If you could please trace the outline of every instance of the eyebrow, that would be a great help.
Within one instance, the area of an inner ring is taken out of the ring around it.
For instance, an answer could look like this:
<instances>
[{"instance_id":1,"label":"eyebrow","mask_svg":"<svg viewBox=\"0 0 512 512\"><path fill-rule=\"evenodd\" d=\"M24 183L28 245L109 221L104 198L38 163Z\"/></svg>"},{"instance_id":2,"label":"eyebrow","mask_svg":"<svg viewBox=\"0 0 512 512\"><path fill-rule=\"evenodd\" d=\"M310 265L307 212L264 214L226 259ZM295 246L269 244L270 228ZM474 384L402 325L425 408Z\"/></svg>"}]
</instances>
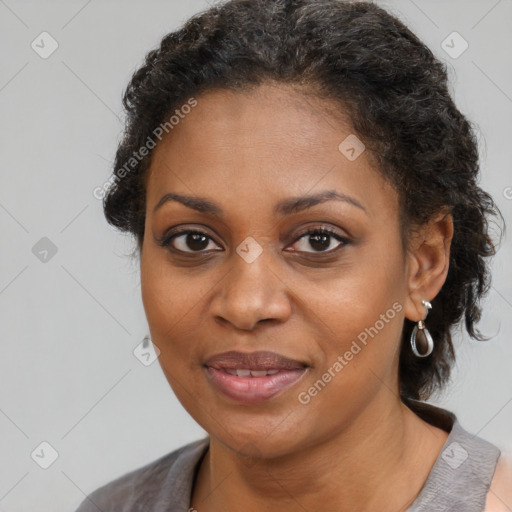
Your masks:
<instances>
[{"instance_id":1,"label":"eyebrow","mask_svg":"<svg viewBox=\"0 0 512 512\"><path fill-rule=\"evenodd\" d=\"M356 199L343 193L339 193L334 190L327 190L311 195L289 198L282 201L276 204L273 210L274 214L283 216L297 213L322 203L333 200L342 201L358 208L366 212L366 208ZM203 198L174 193L168 193L161 198L153 209L153 214L167 202L177 202L182 204L187 207L206 214L220 217L224 215L224 212L220 206L213 202Z\"/></svg>"}]
</instances>

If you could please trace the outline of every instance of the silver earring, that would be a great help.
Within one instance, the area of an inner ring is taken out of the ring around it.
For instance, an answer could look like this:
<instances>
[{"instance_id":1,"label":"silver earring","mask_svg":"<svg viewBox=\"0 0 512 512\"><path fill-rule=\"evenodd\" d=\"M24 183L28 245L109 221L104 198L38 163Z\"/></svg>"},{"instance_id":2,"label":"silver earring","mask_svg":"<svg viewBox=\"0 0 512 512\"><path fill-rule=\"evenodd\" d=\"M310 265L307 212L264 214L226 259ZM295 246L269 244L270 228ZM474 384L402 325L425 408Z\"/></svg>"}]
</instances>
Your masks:
<instances>
[{"instance_id":1,"label":"silver earring","mask_svg":"<svg viewBox=\"0 0 512 512\"><path fill-rule=\"evenodd\" d=\"M424 322L429 311L432 307L431 302L423 300L422 302L426 309L427 313L424 320L420 320L414 328L412 332L410 340L411 344L412 350L415 356L422 358L427 357L431 354L434 348L434 343L431 335L426 327ZM417 341L418 341L421 347L427 347L423 353L418 352Z\"/></svg>"}]
</instances>

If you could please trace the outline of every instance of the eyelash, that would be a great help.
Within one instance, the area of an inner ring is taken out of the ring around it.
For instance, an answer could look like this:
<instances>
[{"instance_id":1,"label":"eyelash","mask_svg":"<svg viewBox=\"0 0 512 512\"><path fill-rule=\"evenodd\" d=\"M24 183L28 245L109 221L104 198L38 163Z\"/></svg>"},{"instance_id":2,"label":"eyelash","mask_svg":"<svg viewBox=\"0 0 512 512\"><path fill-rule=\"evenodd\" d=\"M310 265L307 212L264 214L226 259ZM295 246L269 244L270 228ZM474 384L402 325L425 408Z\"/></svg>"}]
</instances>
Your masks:
<instances>
[{"instance_id":1,"label":"eyelash","mask_svg":"<svg viewBox=\"0 0 512 512\"><path fill-rule=\"evenodd\" d=\"M306 236L315 234L328 235L336 239L341 244L333 249L326 251L296 251L308 254L330 254L340 249L349 244L349 240L342 236L332 229L325 227L315 227L307 230L297 236L292 245ZM174 239L183 235L194 234L202 235L215 242L212 237L205 232L197 229L184 229L158 239L158 243L160 247L168 248ZM173 247L172 248L173 250L181 254L205 254L209 251L182 251Z\"/></svg>"}]
</instances>

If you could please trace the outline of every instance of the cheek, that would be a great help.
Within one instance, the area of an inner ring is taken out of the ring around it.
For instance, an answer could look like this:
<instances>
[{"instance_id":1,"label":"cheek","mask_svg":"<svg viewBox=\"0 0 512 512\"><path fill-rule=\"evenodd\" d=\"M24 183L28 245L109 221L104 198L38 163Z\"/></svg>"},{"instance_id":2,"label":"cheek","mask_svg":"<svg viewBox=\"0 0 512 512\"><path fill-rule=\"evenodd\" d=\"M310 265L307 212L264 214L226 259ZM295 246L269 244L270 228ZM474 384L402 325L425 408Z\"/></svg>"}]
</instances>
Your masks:
<instances>
[{"instance_id":1,"label":"cheek","mask_svg":"<svg viewBox=\"0 0 512 512\"><path fill-rule=\"evenodd\" d=\"M150 256L144 259L144 255L141 266L141 289L142 299L153 342L157 345L161 352L161 359L171 361L173 357L182 359L189 358L195 346L194 341L196 331L200 326L201 320L205 316L198 313L198 308L202 307L201 298L207 290L206 284L201 279L191 279L181 272L173 271L172 267L166 262ZM172 352L172 358L168 357Z\"/></svg>"},{"instance_id":2,"label":"cheek","mask_svg":"<svg viewBox=\"0 0 512 512\"><path fill-rule=\"evenodd\" d=\"M201 317L196 311L200 295L194 294L193 285L188 279L185 284L177 273L172 273L167 264L155 265L143 265L141 269L141 288L144 307L153 343L157 346L160 352L158 360L163 373L178 399L189 412L194 410L194 402L196 397L200 395L201 389L199 385L198 372L201 371L199 350L197 341L198 333L201 328Z\"/></svg>"},{"instance_id":3,"label":"cheek","mask_svg":"<svg viewBox=\"0 0 512 512\"><path fill-rule=\"evenodd\" d=\"M318 326L312 329L324 334L317 337L318 343L322 350L322 356L318 361L321 372L332 366L340 355L354 369L354 376L357 376L358 367L364 366L380 373L379 366L388 366L395 357L399 344L403 321L403 300L397 290L391 292L387 286L378 290L375 286L367 288L349 287L345 285L339 289L334 284L326 297L323 289L324 300L317 300L321 290L311 290L310 308L313 313L309 319Z\"/></svg>"},{"instance_id":4,"label":"cheek","mask_svg":"<svg viewBox=\"0 0 512 512\"><path fill-rule=\"evenodd\" d=\"M403 323L403 306L406 294L405 278L402 254L398 249L391 251L392 243L386 252L364 250L358 253L358 259L329 279L315 283L307 288L308 303L311 313L308 318L315 323L314 331L322 334L316 338L320 349L314 374L312 380L328 381L329 392L324 395L325 401L331 393L339 398L348 393L354 396L362 396L377 388L369 384L381 385L381 381L390 382L397 362Z\"/></svg>"},{"instance_id":5,"label":"cheek","mask_svg":"<svg viewBox=\"0 0 512 512\"><path fill-rule=\"evenodd\" d=\"M395 388L395 384L403 320L402 305L398 301L390 302L384 297L378 297L373 294L362 304L354 304L340 296L338 312L334 321L333 315L326 315L325 323L329 322L329 329L323 328L324 336L319 338L319 345L322 349L323 355L311 376L297 392L297 398L300 404L304 404L308 420L317 423L314 418L319 418L321 422L321 429L339 428L340 424L358 415L365 406L381 393L387 393Z\"/></svg>"},{"instance_id":6,"label":"cheek","mask_svg":"<svg viewBox=\"0 0 512 512\"><path fill-rule=\"evenodd\" d=\"M406 290L403 265L400 254L391 254L381 257L365 254L369 251L359 251L357 260L344 267L340 268L333 274L324 279L307 283L303 291L308 306L314 314L312 318L317 318L319 326L331 333L332 338L346 341L350 338L355 338L359 333L372 326L389 310L386 319L395 317L397 306L393 310L393 304L398 303L402 305L406 294Z\"/></svg>"}]
</instances>

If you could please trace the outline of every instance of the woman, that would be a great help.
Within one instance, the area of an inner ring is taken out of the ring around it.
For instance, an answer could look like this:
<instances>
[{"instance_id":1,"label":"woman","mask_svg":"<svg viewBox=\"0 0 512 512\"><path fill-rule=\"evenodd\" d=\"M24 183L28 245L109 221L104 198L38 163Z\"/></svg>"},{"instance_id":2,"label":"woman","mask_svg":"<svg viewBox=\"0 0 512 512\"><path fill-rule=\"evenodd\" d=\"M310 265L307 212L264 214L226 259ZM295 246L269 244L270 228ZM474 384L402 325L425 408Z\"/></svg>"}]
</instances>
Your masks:
<instances>
[{"instance_id":1,"label":"woman","mask_svg":"<svg viewBox=\"0 0 512 512\"><path fill-rule=\"evenodd\" d=\"M289 511L511 510L512 473L497 447L466 432L452 413L426 404L425 400L447 381L454 356L450 330L462 320L472 338L481 337L475 326L480 316L478 302L490 285L487 260L496 250L486 228L491 217L500 215L490 196L478 187L478 153L472 130L449 96L445 68L402 23L372 3L325 0L232 0L191 18L182 29L167 35L134 75L123 98L128 115L125 136L117 151L114 180L103 205L109 223L136 236L140 256L142 296L153 342L160 349L160 365L180 402L209 435L102 487L85 500L78 511Z\"/></svg>"}]
</instances>

